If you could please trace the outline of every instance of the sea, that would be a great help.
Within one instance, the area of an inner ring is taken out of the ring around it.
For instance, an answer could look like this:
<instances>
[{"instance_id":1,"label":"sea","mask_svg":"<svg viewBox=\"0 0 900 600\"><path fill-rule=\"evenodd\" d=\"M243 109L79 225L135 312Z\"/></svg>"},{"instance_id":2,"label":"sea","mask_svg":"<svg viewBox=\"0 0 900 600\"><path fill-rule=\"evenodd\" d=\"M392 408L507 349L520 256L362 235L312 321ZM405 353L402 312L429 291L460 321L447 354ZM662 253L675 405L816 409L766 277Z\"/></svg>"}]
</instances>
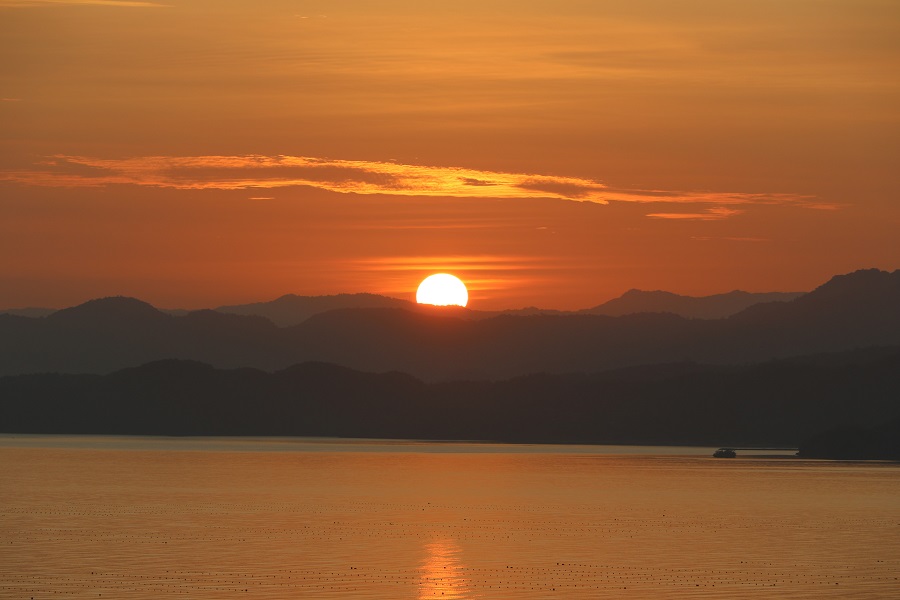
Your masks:
<instances>
[{"instance_id":1,"label":"sea","mask_svg":"<svg viewBox=\"0 0 900 600\"><path fill-rule=\"evenodd\" d=\"M900 598L900 463L811 461L784 454L743 451L734 459L712 459L713 448L522 445L326 439L170 438L0 435L0 599L274 599L299 598L423 599L770 598Z\"/></svg>"}]
</instances>

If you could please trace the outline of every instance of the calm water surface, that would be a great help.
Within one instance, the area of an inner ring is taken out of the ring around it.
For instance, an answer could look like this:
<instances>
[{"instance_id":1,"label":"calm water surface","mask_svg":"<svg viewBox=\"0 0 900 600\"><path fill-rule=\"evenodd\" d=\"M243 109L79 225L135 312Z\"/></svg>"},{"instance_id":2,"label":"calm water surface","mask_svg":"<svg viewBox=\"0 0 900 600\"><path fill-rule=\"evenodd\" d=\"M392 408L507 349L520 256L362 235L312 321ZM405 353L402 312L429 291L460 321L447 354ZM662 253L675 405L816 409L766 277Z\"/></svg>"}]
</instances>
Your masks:
<instances>
[{"instance_id":1,"label":"calm water surface","mask_svg":"<svg viewBox=\"0 0 900 600\"><path fill-rule=\"evenodd\" d=\"M900 464L815 462L781 458L711 459L711 449L575 447L325 441L321 440L167 439L33 436L0 436L0 598L41 598L374 598L900 598Z\"/></svg>"}]
</instances>

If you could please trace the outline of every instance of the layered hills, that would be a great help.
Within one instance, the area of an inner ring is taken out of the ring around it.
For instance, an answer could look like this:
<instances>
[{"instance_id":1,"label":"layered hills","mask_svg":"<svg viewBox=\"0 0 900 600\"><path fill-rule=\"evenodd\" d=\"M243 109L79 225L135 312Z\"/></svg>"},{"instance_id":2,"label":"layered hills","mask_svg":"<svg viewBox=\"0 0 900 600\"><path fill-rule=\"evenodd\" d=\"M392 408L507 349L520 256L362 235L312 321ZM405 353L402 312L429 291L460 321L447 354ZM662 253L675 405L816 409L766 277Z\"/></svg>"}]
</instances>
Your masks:
<instances>
[{"instance_id":1,"label":"layered hills","mask_svg":"<svg viewBox=\"0 0 900 600\"><path fill-rule=\"evenodd\" d=\"M795 446L814 435L839 426L874 427L900 416L900 347L807 357L748 366L708 366L686 363L638 367L591 374L536 374L500 381L427 383L402 373L371 374L325 363L305 363L271 373L248 368L223 370L192 361L165 360L104 375L41 374L0 377L0 432L174 435L264 435L486 440L530 442ZM823 444L814 440L806 448L810 455L820 452Z\"/></svg>"},{"instance_id":2,"label":"layered hills","mask_svg":"<svg viewBox=\"0 0 900 600\"><path fill-rule=\"evenodd\" d=\"M686 318L703 319L717 319L729 317L756 304L772 302L787 302L803 296L804 292L751 293L739 290L726 293L700 297L683 296L664 291L647 291L632 289L619 297L597 306L580 312L588 314L615 316L647 312L672 313Z\"/></svg>"},{"instance_id":3,"label":"layered hills","mask_svg":"<svg viewBox=\"0 0 900 600\"><path fill-rule=\"evenodd\" d=\"M372 294L362 293L358 294L342 294L326 296L302 296L288 294L271 301L239 305L221 306L215 309L219 313L264 317L280 327L286 327L300 324L312 316L332 310L355 308L398 308L414 310L416 305L409 301Z\"/></svg>"},{"instance_id":4,"label":"layered hills","mask_svg":"<svg viewBox=\"0 0 900 600\"><path fill-rule=\"evenodd\" d=\"M621 296L594 307L577 311L548 310L533 307L500 311L446 309L443 313L450 313L458 318L479 320L503 315L514 316L591 314L595 315L616 316L648 312L668 313L687 318L706 319L716 319L728 317L755 304L766 302L786 302L801 296L802 292L751 293L737 290L728 293L701 297L684 296L663 291L646 291L631 289ZM398 308L410 311L427 312L431 309L404 300L371 294L345 294L309 297L289 294L272 301L230 306L221 306L213 309L223 313L265 317L280 327L298 325L315 315L337 309L354 308ZM182 315L182 310L173 312Z\"/></svg>"},{"instance_id":5,"label":"layered hills","mask_svg":"<svg viewBox=\"0 0 900 600\"><path fill-rule=\"evenodd\" d=\"M782 292L762 293L753 293L737 290L723 294L701 297L684 296L663 291L647 291L632 289L621 296L594 307L576 311L547 310L534 307L499 311L457 310L453 316L469 319L482 319L502 315L525 316L539 314L552 315L575 314L592 314L615 316L645 312L658 312L675 314L687 318L711 319L727 317L760 302L788 301L800 296L803 292L787 293ZM298 325L314 315L337 309L352 308L399 308L412 311L428 311L427 307L420 306L410 301L373 294L358 293L320 296L303 296L288 294L271 301L236 305L224 305L212 309L219 313L264 317L280 327ZM28 317L43 317L55 313L56 309L42 308L0 309L0 313ZM160 309L164 313L176 316L183 316L192 312L184 309Z\"/></svg>"},{"instance_id":6,"label":"layered hills","mask_svg":"<svg viewBox=\"0 0 900 600\"><path fill-rule=\"evenodd\" d=\"M95 300L39 318L0 314L0 375L48 372L102 374L163 359L195 360L220 368L253 368L272 371L309 361L328 362L367 372L400 371L429 382L462 379L503 379L535 373L595 372L631 366L685 361L718 365L743 364L815 353L900 344L900 271L865 270L835 277L813 291L786 301L756 303L724 319L692 319L669 313L649 312L612 316L593 314L504 314L471 319L465 309L407 308L404 304L379 307L357 306L372 299L347 296L348 307L313 314L297 325L282 327L258 315L231 314L215 310L194 311L182 316L167 314L139 300L119 297Z\"/></svg>"}]
</instances>

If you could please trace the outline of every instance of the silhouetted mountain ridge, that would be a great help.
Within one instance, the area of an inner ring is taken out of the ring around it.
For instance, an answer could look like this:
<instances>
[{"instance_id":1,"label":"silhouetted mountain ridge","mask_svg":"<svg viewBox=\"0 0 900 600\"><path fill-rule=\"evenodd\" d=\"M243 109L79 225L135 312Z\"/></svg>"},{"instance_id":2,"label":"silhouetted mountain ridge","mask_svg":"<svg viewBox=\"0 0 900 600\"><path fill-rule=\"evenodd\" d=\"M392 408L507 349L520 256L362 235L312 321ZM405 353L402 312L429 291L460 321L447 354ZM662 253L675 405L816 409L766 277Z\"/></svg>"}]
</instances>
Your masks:
<instances>
[{"instance_id":1,"label":"silhouetted mountain ridge","mask_svg":"<svg viewBox=\"0 0 900 600\"><path fill-rule=\"evenodd\" d=\"M49 322L84 327L124 324L148 323L157 324L167 321L171 318L146 302L130 297L117 296L91 300L76 306L59 310L44 318Z\"/></svg>"},{"instance_id":2,"label":"silhouetted mountain ridge","mask_svg":"<svg viewBox=\"0 0 900 600\"><path fill-rule=\"evenodd\" d=\"M413 308L413 302L368 293L319 296L302 296L288 294L268 302L261 302L241 305L221 306L215 309L217 312L265 317L280 327L295 325L301 323L313 315L332 310L348 308Z\"/></svg>"},{"instance_id":3,"label":"silhouetted mountain ridge","mask_svg":"<svg viewBox=\"0 0 900 600\"><path fill-rule=\"evenodd\" d=\"M803 293L753 293L738 291L704 297L689 297L661 291L642 291L633 289L617 298L595 307L576 311L551 310L534 307L496 311L473 310L469 308L449 307L432 307L394 298L372 294L343 294L327 296L300 296L289 294L268 302L218 307L216 311L227 313L262 316L282 327L297 325L314 315L338 309L355 308L396 308L429 313L449 314L462 318L478 320L504 315L516 316L586 314L617 316L645 312L671 313L688 318L715 319L730 316L749 306L762 302L788 301L798 297ZM168 311L174 315L178 311Z\"/></svg>"},{"instance_id":4,"label":"silhouetted mountain ridge","mask_svg":"<svg viewBox=\"0 0 900 600\"><path fill-rule=\"evenodd\" d=\"M533 374L496 382L460 381L428 384L402 373L373 374L325 363L304 363L271 373L248 368L223 370L195 361L163 360L105 375L24 375L0 377L0 431L7 433L66 433L176 435L286 435L432 439L460 439L523 442L744 445L793 445L837 426L879 427L900 416L900 346L860 356L855 352L832 356L825 367L815 357L794 362L776 361L754 366L717 366L686 363L638 367L592 374Z\"/></svg>"},{"instance_id":5,"label":"silhouetted mountain ridge","mask_svg":"<svg viewBox=\"0 0 900 600\"><path fill-rule=\"evenodd\" d=\"M675 314L686 318L707 319L726 318L756 304L767 302L787 302L802 296L803 292L793 292L753 293L737 290L723 294L700 297L683 296L664 291L646 291L631 289L621 296L598 306L580 311L581 313L614 316L645 312L663 312Z\"/></svg>"},{"instance_id":6,"label":"silhouetted mountain ridge","mask_svg":"<svg viewBox=\"0 0 900 600\"><path fill-rule=\"evenodd\" d=\"M586 314L506 314L480 319L468 318L464 309L345 308L319 313L294 326L280 328L262 317L203 310L180 316L167 315L136 299L102 298L37 320L0 314L0 374L58 371L104 373L164 358L195 359L222 368L248 367L270 371L307 361L325 361L364 371L400 371L428 381L455 379L502 379L535 372L589 372L656 363L700 362L714 364L741 364L808 354L900 344L900 273L868 270L834 278L817 289L791 301L758 304L722 320L687 319L669 313L639 313L616 317Z\"/></svg>"}]
</instances>

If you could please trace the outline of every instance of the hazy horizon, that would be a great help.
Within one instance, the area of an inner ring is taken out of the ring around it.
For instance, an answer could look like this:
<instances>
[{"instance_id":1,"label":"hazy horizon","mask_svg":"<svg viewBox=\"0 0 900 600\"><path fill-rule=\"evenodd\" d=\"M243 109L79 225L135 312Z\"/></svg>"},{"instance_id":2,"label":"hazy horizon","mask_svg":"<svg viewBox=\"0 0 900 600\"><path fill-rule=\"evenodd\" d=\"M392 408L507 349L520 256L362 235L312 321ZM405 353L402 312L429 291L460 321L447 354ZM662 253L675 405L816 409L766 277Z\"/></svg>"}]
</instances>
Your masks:
<instances>
[{"instance_id":1,"label":"hazy horizon","mask_svg":"<svg viewBox=\"0 0 900 600\"><path fill-rule=\"evenodd\" d=\"M416 304L415 289L406 294L393 296L366 291L339 291L331 293L313 294L300 294L293 292L285 292L272 297L252 299L242 302L216 302L206 305L184 306L161 306L142 298L125 294L114 294L84 298L71 304L52 306L39 306L35 305L21 306L0 306L0 312L6 311L35 309L59 310L76 306L95 300L109 298L132 298L146 302L161 310L199 310L231 306L269 303L284 297L321 298L340 296L349 296L372 295ZM672 294L686 298L699 299L725 295L735 292L742 292L750 294L804 294L827 282L827 279L807 290L786 289L780 290L750 290L743 288L735 288L698 295L680 294L667 289L655 288L642 289L630 288L618 294L592 302L587 305L566 309L525 304L516 306L504 306L486 309L470 303L465 308L473 310L499 311L508 310L520 310L534 308L545 310L576 311L594 307L622 297L633 291L649 293L659 292ZM866 271L870 268L861 268L856 270ZM836 272L835 276L846 274Z\"/></svg>"}]
</instances>

